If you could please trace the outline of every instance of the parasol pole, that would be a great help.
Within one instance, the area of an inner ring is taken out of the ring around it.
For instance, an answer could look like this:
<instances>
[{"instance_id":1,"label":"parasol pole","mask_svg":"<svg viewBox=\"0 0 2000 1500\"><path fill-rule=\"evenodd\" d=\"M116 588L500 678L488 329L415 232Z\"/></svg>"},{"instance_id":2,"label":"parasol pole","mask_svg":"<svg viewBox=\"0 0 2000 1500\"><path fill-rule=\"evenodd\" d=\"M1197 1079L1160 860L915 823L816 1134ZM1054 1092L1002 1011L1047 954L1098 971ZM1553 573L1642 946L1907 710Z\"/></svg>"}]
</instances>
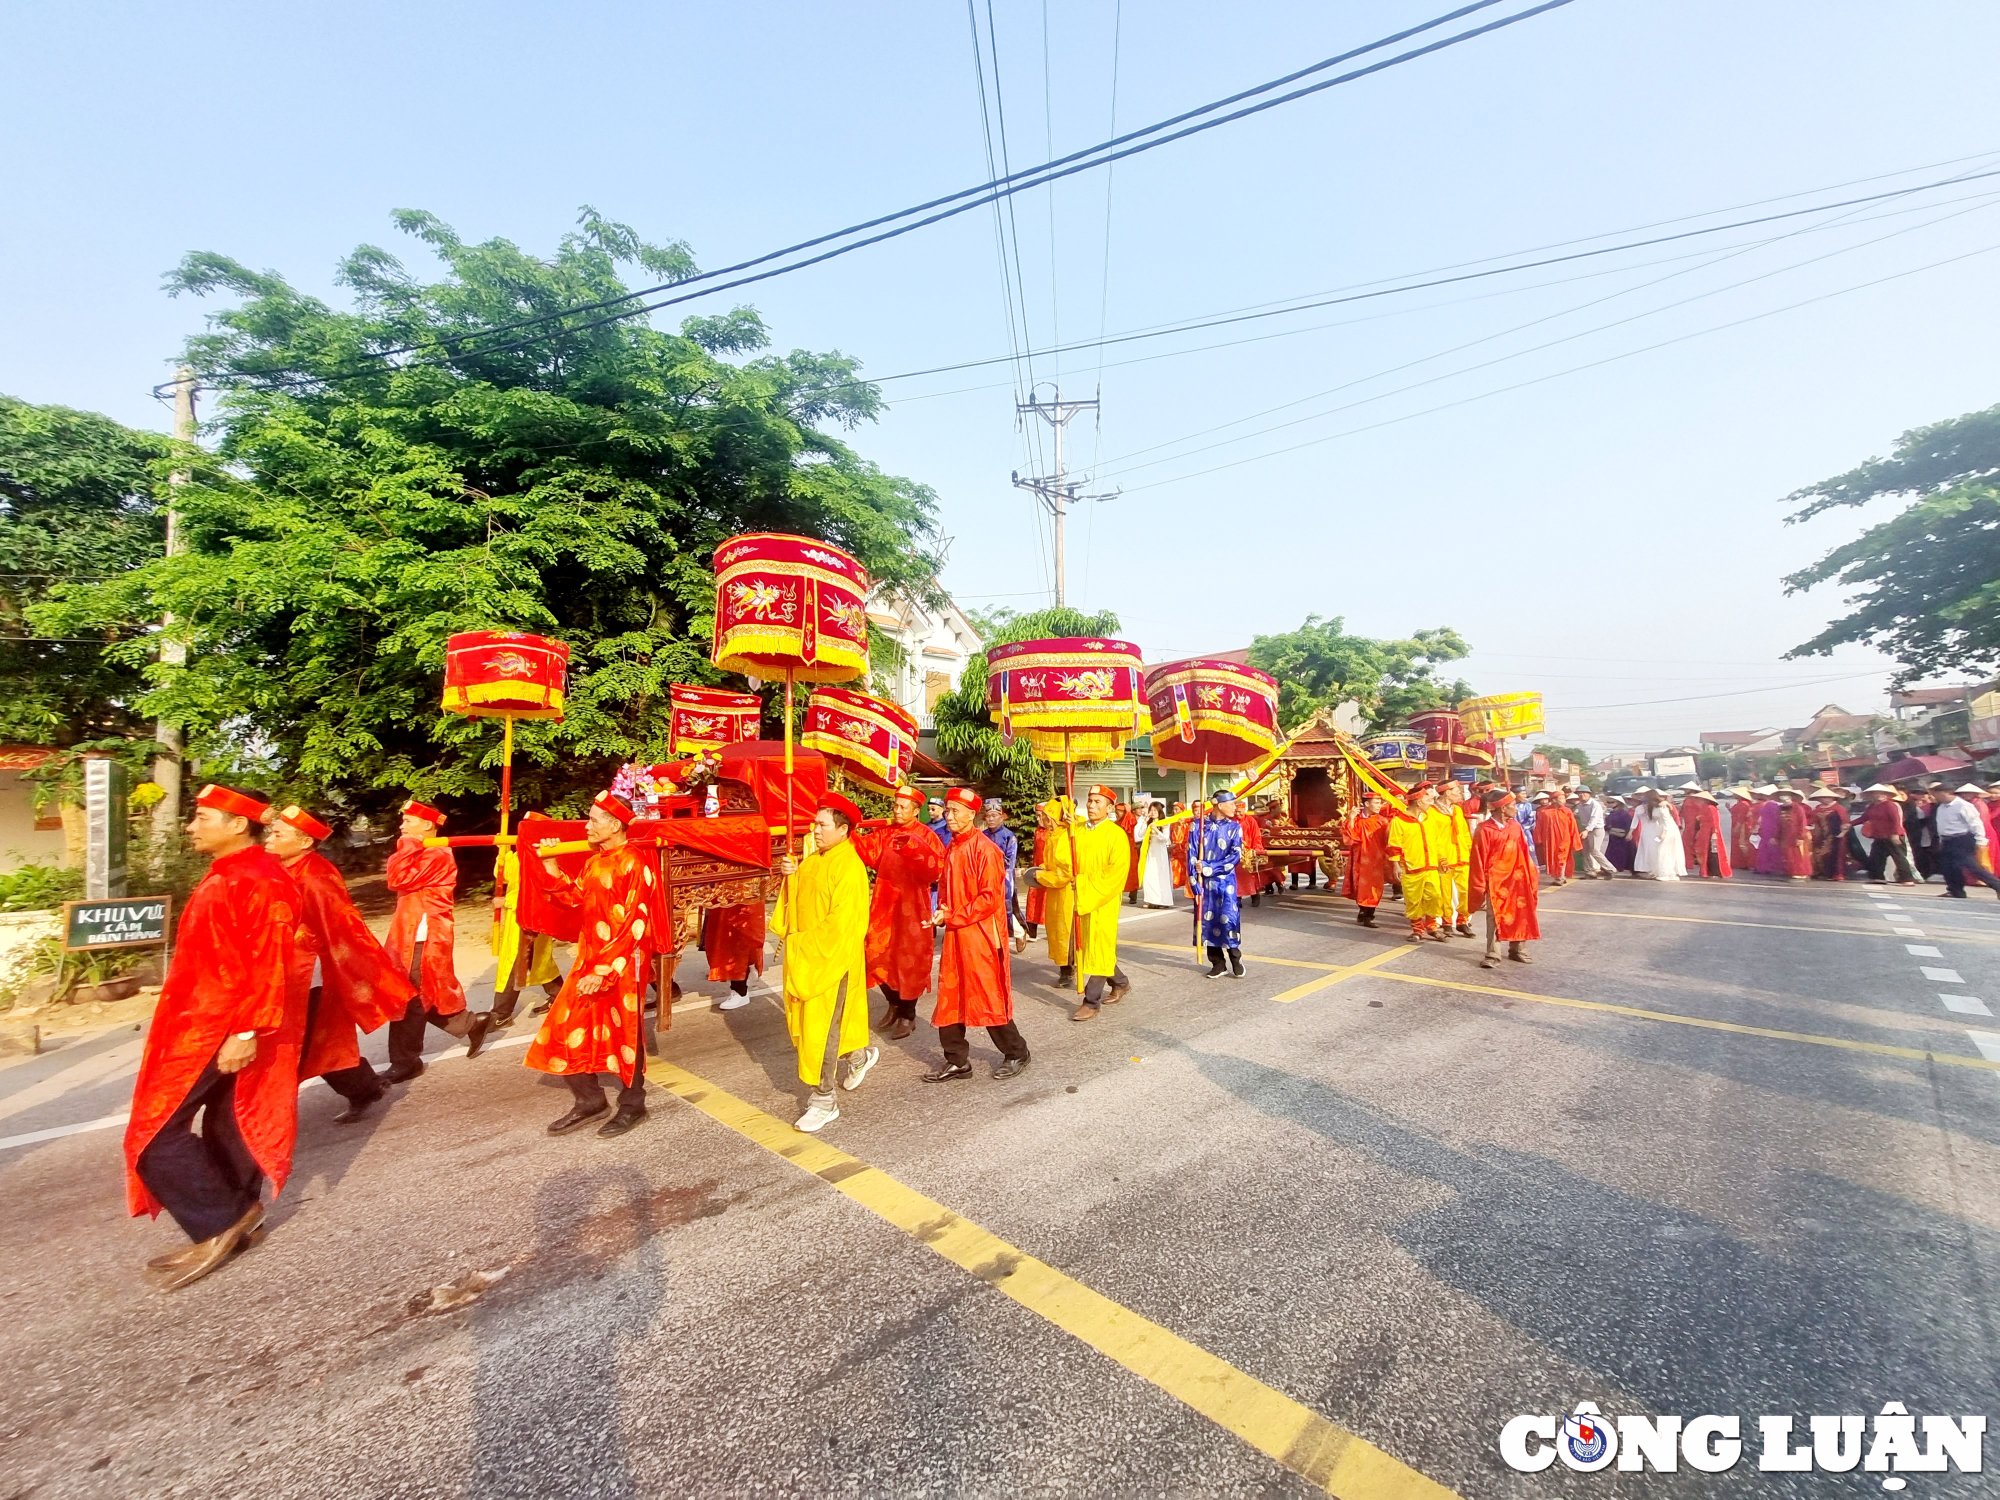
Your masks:
<instances>
[{"instance_id":1,"label":"parasol pole","mask_svg":"<svg viewBox=\"0 0 2000 1500\"><path fill-rule=\"evenodd\" d=\"M513 750L515 715L503 715L503 761L501 772L499 823L499 833L503 836L508 833L511 802L511 766Z\"/></svg>"},{"instance_id":2,"label":"parasol pole","mask_svg":"<svg viewBox=\"0 0 2000 1500\"><path fill-rule=\"evenodd\" d=\"M1065 796L1068 802L1068 815L1065 820L1071 861L1072 887L1071 914L1071 951L1073 975L1078 993L1085 989L1081 950L1080 898L1081 891L1080 870L1075 832L1077 805L1074 795L1074 765L1069 730L1063 731Z\"/></svg>"},{"instance_id":3,"label":"parasol pole","mask_svg":"<svg viewBox=\"0 0 2000 1500\"><path fill-rule=\"evenodd\" d=\"M1205 754L1198 789L1198 795L1194 811L1194 826L1190 841L1190 865L1198 862L1201 845L1208 767L1208 760ZM1193 909L1192 944L1196 951L1198 962L1201 948L1202 884L1191 867L1189 872Z\"/></svg>"}]
</instances>

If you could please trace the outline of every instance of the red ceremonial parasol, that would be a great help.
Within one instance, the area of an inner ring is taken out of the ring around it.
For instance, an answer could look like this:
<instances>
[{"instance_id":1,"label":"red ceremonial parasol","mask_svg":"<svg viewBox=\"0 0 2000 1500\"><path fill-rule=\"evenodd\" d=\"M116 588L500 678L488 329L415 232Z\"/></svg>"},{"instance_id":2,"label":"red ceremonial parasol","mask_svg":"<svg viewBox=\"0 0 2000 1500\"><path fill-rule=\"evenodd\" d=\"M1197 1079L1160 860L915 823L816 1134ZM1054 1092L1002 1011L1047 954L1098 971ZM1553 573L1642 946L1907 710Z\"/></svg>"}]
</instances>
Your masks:
<instances>
[{"instance_id":1,"label":"red ceremonial parasol","mask_svg":"<svg viewBox=\"0 0 2000 1500\"><path fill-rule=\"evenodd\" d=\"M782 679L785 684L784 725L785 769L788 779L793 771L793 683L839 683L864 675L868 668L866 599L871 584L866 570L846 552L814 538L774 533L748 533L729 538L715 552L716 596L712 660L719 669L763 680Z\"/></svg>"},{"instance_id":2,"label":"red ceremonial parasol","mask_svg":"<svg viewBox=\"0 0 2000 1500\"><path fill-rule=\"evenodd\" d=\"M896 704L853 690L825 686L812 692L808 702L802 746L837 762L865 786L891 793L903 782L912 765L917 735L916 719Z\"/></svg>"},{"instance_id":3,"label":"red ceremonial parasol","mask_svg":"<svg viewBox=\"0 0 2000 1500\"><path fill-rule=\"evenodd\" d=\"M559 641L522 632L483 631L453 634L447 640L443 710L469 717L499 717L503 719L503 758L500 800L500 836L507 836L511 801L511 767L514 721L522 718L557 721L563 717L569 648Z\"/></svg>"},{"instance_id":4,"label":"red ceremonial parasol","mask_svg":"<svg viewBox=\"0 0 2000 1500\"><path fill-rule=\"evenodd\" d=\"M1094 637L1040 639L996 647L988 653L988 708L1004 737L1024 739L1037 759L1063 763L1065 793L1074 811L1074 767L1077 760L1108 760L1121 755L1127 741L1140 733L1144 714L1143 669L1139 648L1127 642ZM1072 910L1073 942L1080 945L1079 922ZM1069 835L1072 872L1076 866L1073 825ZM1082 968L1076 966L1081 989Z\"/></svg>"},{"instance_id":5,"label":"red ceremonial parasol","mask_svg":"<svg viewBox=\"0 0 2000 1500\"><path fill-rule=\"evenodd\" d=\"M675 683L669 689L670 715L668 741L672 755L702 754L757 737L762 711L762 700L754 694Z\"/></svg>"},{"instance_id":6,"label":"red ceremonial parasol","mask_svg":"<svg viewBox=\"0 0 2000 1500\"><path fill-rule=\"evenodd\" d=\"M1436 709L1410 715L1409 725L1412 731L1423 736L1427 746L1427 763L1448 773L1456 767L1487 768L1492 766L1497 745L1491 739L1475 739L1468 736L1462 716L1453 709Z\"/></svg>"}]
</instances>

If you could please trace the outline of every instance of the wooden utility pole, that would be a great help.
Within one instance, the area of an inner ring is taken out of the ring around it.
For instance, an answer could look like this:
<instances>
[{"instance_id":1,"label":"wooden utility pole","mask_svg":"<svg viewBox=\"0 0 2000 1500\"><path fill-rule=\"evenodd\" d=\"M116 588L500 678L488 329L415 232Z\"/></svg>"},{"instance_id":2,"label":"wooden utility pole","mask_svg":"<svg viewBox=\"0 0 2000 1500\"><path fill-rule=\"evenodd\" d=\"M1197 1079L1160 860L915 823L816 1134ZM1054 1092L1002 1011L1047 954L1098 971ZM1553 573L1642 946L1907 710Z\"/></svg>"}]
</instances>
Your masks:
<instances>
[{"instance_id":1,"label":"wooden utility pole","mask_svg":"<svg viewBox=\"0 0 2000 1500\"><path fill-rule=\"evenodd\" d=\"M169 840L176 836L181 818L184 742L180 725L158 719L154 736L163 751L154 761L152 776L165 793L154 809L155 836ZM195 400L197 389L193 369L184 365L178 368L172 387L175 439L192 445L196 436ZM183 550L178 517L178 492L192 480L190 471L178 468L170 474L166 522L165 552L170 558ZM160 660L163 665L180 668L186 661L186 647L172 636L174 617L169 613L163 617Z\"/></svg>"}]
</instances>

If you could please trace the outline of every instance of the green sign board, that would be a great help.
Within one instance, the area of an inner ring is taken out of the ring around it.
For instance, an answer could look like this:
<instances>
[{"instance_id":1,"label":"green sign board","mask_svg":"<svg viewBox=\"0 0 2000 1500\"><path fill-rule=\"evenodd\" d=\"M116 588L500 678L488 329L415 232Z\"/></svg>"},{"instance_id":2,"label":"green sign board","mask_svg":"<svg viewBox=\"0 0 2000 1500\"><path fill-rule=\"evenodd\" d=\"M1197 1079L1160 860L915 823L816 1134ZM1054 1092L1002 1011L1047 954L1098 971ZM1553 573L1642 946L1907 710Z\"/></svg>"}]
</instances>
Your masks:
<instances>
[{"instance_id":1,"label":"green sign board","mask_svg":"<svg viewBox=\"0 0 2000 1500\"><path fill-rule=\"evenodd\" d=\"M69 951L89 951L166 944L169 935L170 897L161 895L101 900L84 900L65 903L63 911L64 948Z\"/></svg>"}]
</instances>

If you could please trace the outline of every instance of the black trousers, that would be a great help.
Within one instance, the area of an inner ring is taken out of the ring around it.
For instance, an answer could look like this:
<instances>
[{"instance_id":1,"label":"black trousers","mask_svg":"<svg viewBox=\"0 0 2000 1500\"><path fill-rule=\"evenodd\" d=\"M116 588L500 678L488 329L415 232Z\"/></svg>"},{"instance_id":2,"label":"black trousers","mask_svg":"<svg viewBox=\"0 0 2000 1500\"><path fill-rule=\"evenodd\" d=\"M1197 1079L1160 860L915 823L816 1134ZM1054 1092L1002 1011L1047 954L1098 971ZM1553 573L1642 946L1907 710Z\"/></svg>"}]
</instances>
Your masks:
<instances>
[{"instance_id":1,"label":"black trousers","mask_svg":"<svg viewBox=\"0 0 2000 1500\"><path fill-rule=\"evenodd\" d=\"M628 1086L621 1086L617 1095L617 1108L620 1113L645 1113L645 1075L646 1053L643 1043L637 1050L632 1083ZM565 1080L577 1102L584 1105L604 1103L605 1092L597 1074L565 1075Z\"/></svg>"},{"instance_id":2,"label":"black trousers","mask_svg":"<svg viewBox=\"0 0 2000 1500\"><path fill-rule=\"evenodd\" d=\"M1107 982L1105 976L1089 976L1086 981L1084 992L1085 1002L1094 1005L1101 1005ZM1114 966L1114 973L1110 981L1122 989L1129 985L1129 981L1120 967Z\"/></svg>"},{"instance_id":3,"label":"black trousers","mask_svg":"<svg viewBox=\"0 0 2000 1500\"><path fill-rule=\"evenodd\" d=\"M1940 861L1949 894L1963 895L1968 878L2000 893L2000 877L1982 868L1978 862L1978 846L1973 834L1951 834L1940 839Z\"/></svg>"},{"instance_id":4,"label":"black trousers","mask_svg":"<svg viewBox=\"0 0 2000 1500\"><path fill-rule=\"evenodd\" d=\"M891 1018L914 1020L916 1015L917 999L903 999L897 990L885 983L878 986L891 1008Z\"/></svg>"},{"instance_id":5,"label":"black trousers","mask_svg":"<svg viewBox=\"0 0 2000 1500\"><path fill-rule=\"evenodd\" d=\"M385 1086L367 1059L362 1057L354 1067L330 1071L320 1075L329 1088L341 1097L352 1102L372 1102L385 1092ZM306 1036L311 1035L322 998L322 987L314 986L309 991L306 1027Z\"/></svg>"},{"instance_id":6,"label":"black trousers","mask_svg":"<svg viewBox=\"0 0 2000 1500\"><path fill-rule=\"evenodd\" d=\"M433 1025L457 1038L464 1038L469 1027L472 1014L468 1009L446 1017L425 1005L421 995L420 975L427 942L414 943L409 974L410 983L419 987L419 994L412 999L403 1016L388 1025L388 1054L392 1070L413 1067L420 1063L426 1025Z\"/></svg>"},{"instance_id":7,"label":"black trousers","mask_svg":"<svg viewBox=\"0 0 2000 1500\"><path fill-rule=\"evenodd\" d=\"M1914 881L1918 878L1912 866L1907 837L1899 836L1894 838L1880 838L1873 840L1868 857L1868 875L1871 880L1884 880L1889 862L1893 858L1897 868L1898 880Z\"/></svg>"},{"instance_id":8,"label":"black trousers","mask_svg":"<svg viewBox=\"0 0 2000 1500\"><path fill-rule=\"evenodd\" d=\"M223 1232L259 1200L264 1178L240 1133L234 1110L235 1074L222 1074L211 1059L191 1090L141 1154L136 1165L137 1175L192 1241L205 1241ZM197 1134L195 1115L202 1116Z\"/></svg>"},{"instance_id":9,"label":"black trousers","mask_svg":"<svg viewBox=\"0 0 2000 1500\"><path fill-rule=\"evenodd\" d=\"M968 1029L963 1023L939 1027L939 1034L946 1062L953 1066L969 1064ZM1024 1060L1029 1057L1029 1051L1015 1024L1011 1021L1002 1025L985 1028L989 1037L1004 1058Z\"/></svg>"}]
</instances>

